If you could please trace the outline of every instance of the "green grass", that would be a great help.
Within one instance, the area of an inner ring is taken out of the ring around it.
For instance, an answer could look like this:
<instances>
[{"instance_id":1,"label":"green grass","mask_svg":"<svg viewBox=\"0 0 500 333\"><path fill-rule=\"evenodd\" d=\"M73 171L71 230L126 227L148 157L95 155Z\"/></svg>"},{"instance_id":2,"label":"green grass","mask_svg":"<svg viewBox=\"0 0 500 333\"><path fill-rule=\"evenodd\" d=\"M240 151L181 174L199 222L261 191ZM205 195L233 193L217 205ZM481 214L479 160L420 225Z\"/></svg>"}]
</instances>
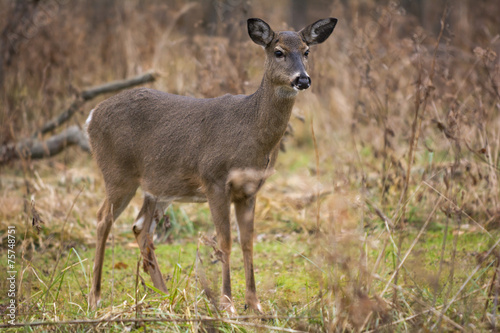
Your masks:
<instances>
[{"instance_id":1,"label":"green grass","mask_svg":"<svg viewBox=\"0 0 500 333\"><path fill-rule=\"evenodd\" d=\"M156 252L170 292L168 295L160 295L151 290L149 276L140 269L140 274L137 299L135 293L136 270L140 255L139 250L129 243L108 244L105 257L103 280L102 309L95 312L88 311L86 299L89 287L94 250L81 244L64 250L49 248L42 252L33 252L32 260L22 260L23 268L30 267L23 275L23 286L29 289L30 298L25 289L21 308L29 313L18 314L18 321L61 321L94 318L113 313L126 318L136 315L129 309L138 301L143 301L142 313L147 316L164 313L166 309L177 315L186 315L186 308L194 312L196 302L198 314L209 315L215 311L202 292L202 287L196 280L196 253L199 245L201 261L198 266L210 280L214 292L219 293L219 263L212 263L211 248L202 244L198 245L196 237L184 234L183 238L173 240L171 244L157 244ZM358 266L344 260L355 260L355 256L346 256L345 251L366 251L369 270L380 254L381 245L363 245L343 240L336 245L345 257L332 259L328 265L323 253L318 255L319 248L315 244L315 236L284 230L285 239L269 237L255 243L255 253L256 283L265 313L281 316L313 316L307 322L312 325L321 318L319 295L331 292L341 294L356 284ZM494 240L484 233L465 230L458 235L456 249L452 244L458 230L448 230L445 258L439 257L443 241L443 228L433 227L422 236L404 265L404 279L398 283L403 288L410 291L410 295L401 295L401 299L411 303L414 294L424 301L438 305L443 304L447 294L454 295L476 262L477 255L488 250ZM479 297L459 304L447 316L469 316L469 320L480 320L486 295L484 285L491 276L492 259L487 259L462 293L476 292ZM235 305L239 314L248 314L244 307L244 272L239 244L234 242L232 256L232 282ZM388 243L377 273L381 280L372 283L370 293L379 294L397 264L395 248ZM417 228L411 228L396 237L403 237L401 253L405 253L418 232ZM166 327L189 330L192 324L151 323L146 326L151 329L162 329ZM61 258L53 281L50 285L51 268L56 264L56 252ZM382 237L385 229L377 228L373 234L372 241ZM455 268L453 287L449 286L450 269ZM455 263L451 266L449 253L456 251ZM120 324L109 324L105 327L119 331ZM440 276L436 276L437 268L442 260L443 268ZM246 328L228 325L226 329L233 331ZM391 297L393 291L390 287L385 297ZM332 275L336 279L333 286L327 286L333 282ZM500 237L497 231L492 237Z\"/></svg>"},{"instance_id":2,"label":"green grass","mask_svg":"<svg viewBox=\"0 0 500 333\"><path fill-rule=\"evenodd\" d=\"M309 170L315 152L289 146L289 153L283 154L278 167L282 170L269 179L260 195L257 206L254 257L257 289L265 314L296 318L253 324L292 328L302 330L315 329L324 330L334 318L345 318L346 328L360 327L371 311L373 320L364 329L400 321L390 326L397 331L410 327L432 327L438 320L438 314L431 316L427 312L432 305L439 311L455 298L445 315L453 322L483 329L488 326L483 319L488 292L495 267L495 257L485 255L500 235L498 230L485 231L462 211L445 211L452 206L444 199L413 248L409 250L441 194L423 185L411 187L404 228L391 229L390 233L371 205L361 204L355 182L336 182L332 192L320 200L319 212L322 233L314 233L318 209L317 202L309 199L318 176ZM131 227L142 201L139 193L113 227L114 243L110 237L105 253L101 308L94 312L88 310L87 302L94 255L95 215L102 193L100 176L88 172L93 163L85 158L66 175L64 182L47 172L46 164L38 163L40 179L32 181L38 186L36 207L45 222L39 235L32 229L30 212L11 217L8 223L17 225L17 263L18 278L22 287L17 322L64 321L115 318L131 319L136 317L135 303L140 303L139 317L191 318L197 315L218 316L217 311L203 289L208 287L217 301L220 290L220 263L213 261L212 248L199 241L199 234L211 236L214 231L207 204L175 204L166 211L172 225L169 230L159 232L156 251L170 294L155 293L148 275L144 272ZM245 283L241 251L233 224L232 284L235 306L240 315L252 315L245 308ZM145 323L148 330L169 329L183 331L195 329L198 323ZM232 332L256 330L242 323L214 323L218 328ZM119 331L125 326L137 332L144 329L134 323L101 323L106 330ZM397 212L396 191L385 206L375 201L389 218ZM387 283L408 250L408 256L398 275L398 289ZM7 171L5 184L23 184L17 171ZM326 164L319 175L324 184L336 179ZM454 326L444 319L441 328L450 331ZM200 273L207 279L208 286L199 282ZM3 293L0 304L7 304L8 300ZM58 328L64 331L77 326L62 326ZM78 326L83 330L94 325L86 324ZM0 275L0 281L6 281L4 270ZM6 256L4 247L0 252L1 258ZM138 262L140 276L136 287ZM196 262L198 248L201 261ZM491 301L486 310L492 312ZM292 171L288 164L295 165Z\"/></svg>"},{"instance_id":3,"label":"green grass","mask_svg":"<svg viewBox=\"0 0 500 333\"><path fill-rule=\"evenodd\" d=\"M212 237L214 230L207 204L175 204L167 210L170 228L160 223L157 229L156 250L170 293L166 295L155 291L143 267L131 228L142 204L141 190L115 223L105 256L101 309L89 312L87 302L95 250L96 213L105 195L102 179L91 157L71 147L56 157L39 161L16 160L0 169L0 239L5 245L8 226L16 226L17 322L53 322L47 326L26 326L23 331L177 331L268 332L270 327L320 332L393 331L498 331L498 289L498 248L491 248L500 237L500 210L498 184L500 153L498 105L498 55L493 54L499 44L491 29L498 26L493 4L467 2L447 9L443 35L438 38L439 16L427 19L429 26L420 29L417 17L400 5L366 1L360 6L346 2L331 2L332 15L342 18L330 39L313 50L309 70L314 85L298 96L293 113L305 118L304 123L293 116L294 137L286 141L287 152L280 154L275 173L258 193L254 261L258 294L266 315L274 315L273 319L230 320L212 304L220 294L220 263L214 262L213 249L202 242L200 236ZM62 112L74 97L74 91L152 69L162 74L150 86L163 91L208 98L226 93L252 93L261 82L263 51L246 38L244 20L257 8L263 7L276 24L288 21L288 10L261 0L235 16L230 37L206 35L204 24L192 22L189 13L178 17L186 3L175 0L165 8L153 1L147 7L133 1L104 8L116 30L105 24L82 29L82 23L103 21L87 3L59 8L61 15L56 15L28 42L22 42L12 64L5 68L5 97L2 130L12 142L29 137L41 124ZM242 256L233 225L232 290L237 312L247 316ZM7 271L0 270L0 317L7 323ZM189 320L199 315L207 316L218 322L117 322L136 318ZM68 124L82 124L101 98L87 102ZM441 2L429 2L427 13L443 13ZM39 234L31 224L36 211L43 221ZM47 57L59 49L70 50L60 59ZM0 247L0 263L5 263L8 249ZM127 19L117 24L113 7ZM72 320L96 320L92 323L67 324ZM10 9L0 15L10 21Z\"/></svg>"}]
</instances>

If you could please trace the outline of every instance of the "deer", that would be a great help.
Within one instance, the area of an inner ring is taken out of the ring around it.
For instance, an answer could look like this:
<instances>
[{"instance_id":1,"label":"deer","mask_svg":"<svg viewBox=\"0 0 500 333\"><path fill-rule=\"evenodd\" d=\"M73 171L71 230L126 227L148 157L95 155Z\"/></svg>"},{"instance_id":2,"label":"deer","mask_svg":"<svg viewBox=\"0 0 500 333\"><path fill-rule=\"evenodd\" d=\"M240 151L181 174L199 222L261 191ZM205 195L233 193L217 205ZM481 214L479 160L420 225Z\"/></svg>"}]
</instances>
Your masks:
<instances>
[{"instance_id":1,"label":"deer","mask_svg":"<svg viewBox=\"0 0 500 333\"><path fill-rule=\"evenodd\" d=\"M244 264L246 306L258 313L263 313L256 291L253 261L254 218L257 193L273 168L277 157L281 140L287 128L298 92L310 88L311 79L306 70L310 47L324 42L332 33L337 23L337 18L321 19L297 32L293 31L274 32L266 22L257 18L249 18L247 22L248 33L252 41L263 48L266 54L263 79L257 90L251 95L225 95L215 98L197 98L172 94L148 88L138 88L125 91L104 100L91 111L86 123L86 128L92 154L104 180L105 198L97 213L97 237L91 290L88 296L89 308L96 309L101 303L101 283L105 246L112 224L126 208L140 186L144 195L143 204L132 227L143 261L144 270L149 274L156 289L168 294L165 281L159 268L152 239L156 226L171 202L207 202L215 228L218 246L221 252L222 276L222 287L220 307L236 314L231 295L230 259L232 244L230 218L231 204L233 204Z\"/></svg>"}]
</instances>

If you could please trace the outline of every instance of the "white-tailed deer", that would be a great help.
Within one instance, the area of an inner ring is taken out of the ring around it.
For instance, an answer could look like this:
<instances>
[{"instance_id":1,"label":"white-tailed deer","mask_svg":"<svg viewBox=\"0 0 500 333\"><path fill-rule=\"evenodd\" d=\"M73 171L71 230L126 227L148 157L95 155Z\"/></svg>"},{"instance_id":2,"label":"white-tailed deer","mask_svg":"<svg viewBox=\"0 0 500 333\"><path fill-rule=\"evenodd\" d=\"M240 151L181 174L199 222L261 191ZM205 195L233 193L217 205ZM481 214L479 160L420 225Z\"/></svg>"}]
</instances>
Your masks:
<instances>
[{"instance_id":1,"label":"white-tailed deer","mask_svg":"<svg viewBox=\"0 0 500 333\"><path fill-rule=\"evenodd\" d=\"M173 201L188 202L208 202L222 255L222 304L233 312L230 281L230 254L231 250L230 203L234 204L244 262L246 281L246 303L252 310L262 311L256 293L253 265L253 242L255 197L276 159L280 141L286 130L297 92L309 88L311 80L306 71L309 46L324 42L331 34L337 22L335 18L322 19L297 32L275 32L262 20L253 18L248 20L248 33L253 41L264 48L266 53L265 72L260 86L253 95L226 95L216 98L202 99L180 96L143 88L125 91L100 103L91 113L87 122L91 149L105 181L106 197L97 214L97 242L89 304L95 309L100 299L103 261L106 242L112 224L126 207L140 185L144 193L144 203L133 226L133 230L142 254L145 268L157 289L168 292L154 253L152 238L156 223L166 207Z\"/></svg>"}]
</instances>

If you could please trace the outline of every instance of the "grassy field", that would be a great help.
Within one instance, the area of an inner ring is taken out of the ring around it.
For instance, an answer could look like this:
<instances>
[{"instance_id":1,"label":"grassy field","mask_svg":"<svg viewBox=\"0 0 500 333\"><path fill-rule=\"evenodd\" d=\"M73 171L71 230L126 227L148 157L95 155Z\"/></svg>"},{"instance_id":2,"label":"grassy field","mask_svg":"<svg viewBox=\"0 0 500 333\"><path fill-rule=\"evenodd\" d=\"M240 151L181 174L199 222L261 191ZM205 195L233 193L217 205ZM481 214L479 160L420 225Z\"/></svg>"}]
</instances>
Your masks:
<instances>
[{"instance_id":1,"label":"grassy field","mask_svg":"<svg viewBox=\"0 0 500 333\"><path fill-rule=\"evenodd\" d=\"M321 233L314 233L318 206L313 189L317 180L310 172L305 156L312 155L313 151L291 149L286 155L301 154L303 161L293 163L292 158L285 155L278 168L284 170L272 177L259 198L255 259L257 284L265 314L280 318L264 321L252 319L244 323L154 323L143 324L149 329L171 329L181 331L215 327L229 331L253 331L252 325L320 331L341 325L348 330L361 327L371 311L373 318L365 325L367 330L388 325L387 330L400 331L437 324L444 306L451 305L442 318L441 330L462 327L471 330L485 328L483 318L496 264L489 252L498 236L496 230L484 231L466 216L446 218L444 212L419 214L420 205L409 204L408 215L414 219L401 230L388 231L381 220L348 184L338 184L319 201ZM45 223L39 234L32 228L30 214L13 216L7 219L17 232L16 263L20 285L19 322L58 321L52 328L57 330L88 329L90 324L63 324L67 321L98 319L105 320L98 327L107 330L137 329L136 323L116 323L113 319L152 318L182 319L203 316L227 316L217 313L212 303L219 291L219 267L207 238L211 238L213 231L207 206L191 204L175 205L168 210L172 227L165 232L158 231L157 250L170 292L168 296L155 293L140 263L140 254L130 229L141 203L139 195L115 225L106 252L102 308L95 312L89 311L86 298L89 291L93 253L95 213L103 185L89 158L80 159L63 177L54 174L42 161L38 167L39 177L31 184L36 188L37 210ZM240 250L235 237L232 260L233 288L236 306L240 315L254 315L244 309L244 275ZM5 186L19 187L5 203L22 210L23 180L21 171L8 171L3 178ZM437 207L445 202L423 185L411 197L427 192ZM399 282L395 285L394 273L401 259L404 263L399 271Z\"/></svg>"},{"instance_id":2,"label":"grassy field","mask_svg":"<svg viewBox=\"0 0 500 333\"><path fill-rule=\"evenodd\" d=\"M500 208L498 179L500 148L499 34L498 5L475 6L471 0L448 6L437 2L431 4L425 24L401 4L354 0L350 5L339 2L309 8L311 20L324 16L339 17L339 23L329 41L311 50L311 88L298 96L291 122L294 134L287 137L273 176L269 178L258 196L254 258L257 291L265 313L259 316L245 309L243 263L233 220L232 287L238 318L216 309L220 291L220 266L212 242L214 230L207 204L175 204L166 210L170 225L159 224L154 244L170 294L155 291L143 266L131 227L142 203L140 191L114 225L107 246L104 267L102 305L97 311L90 311L87 303L94 256L96 212L104 196L103 181L90 155L74 146L53 157L40 160L18 159L0 165L0 291L0 327L8 331L120 331L331 332L498 331L500 282ZM280 9L287 3L230 2L234 13L230 26L217 21L210 35L200 23L204 1L191 6L175 0L170 7L153 1L141 6L137 0L103 7L91 1L92 6L64 4L53 8L51 19L17 47L17 55L4 69L2 120L2 144L22 140L67 107L80 89L154 70L160 77L146 86L183 95L210 97L226 93L252 93L260 83L264 53L246 37L245 18L260 16L277 29L287 28L287 18ZM102 97L86 102L68 124L81 124ZM8 327L11 299L16 301L16 328ZM9 271L15 271L15 297L9 296Z\"/></svg>"}]
</instances>

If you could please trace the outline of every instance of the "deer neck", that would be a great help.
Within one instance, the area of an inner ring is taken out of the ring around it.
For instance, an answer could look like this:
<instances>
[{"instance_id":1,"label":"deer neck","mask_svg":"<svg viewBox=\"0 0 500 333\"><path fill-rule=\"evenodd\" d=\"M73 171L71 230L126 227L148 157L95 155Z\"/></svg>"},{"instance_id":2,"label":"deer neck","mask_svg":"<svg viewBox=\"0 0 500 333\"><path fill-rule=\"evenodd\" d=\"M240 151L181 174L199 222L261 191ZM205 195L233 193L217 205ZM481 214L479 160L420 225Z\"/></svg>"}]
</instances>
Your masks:
<instances>
[{"instance_id":1,"label":"deer neck","mask_svg":"<svg viewBox=\"0 0 500 333\"><path fill-rule=\"evenodd\" d=\"M260 86L256 92L252 95L257 106L256 120L256 127L258 134L258 141L262 148L270 153L280 141L286 130L291 114L297 91L273 84L269 78L264 76Z\"/></svg>"}]
</instances>

